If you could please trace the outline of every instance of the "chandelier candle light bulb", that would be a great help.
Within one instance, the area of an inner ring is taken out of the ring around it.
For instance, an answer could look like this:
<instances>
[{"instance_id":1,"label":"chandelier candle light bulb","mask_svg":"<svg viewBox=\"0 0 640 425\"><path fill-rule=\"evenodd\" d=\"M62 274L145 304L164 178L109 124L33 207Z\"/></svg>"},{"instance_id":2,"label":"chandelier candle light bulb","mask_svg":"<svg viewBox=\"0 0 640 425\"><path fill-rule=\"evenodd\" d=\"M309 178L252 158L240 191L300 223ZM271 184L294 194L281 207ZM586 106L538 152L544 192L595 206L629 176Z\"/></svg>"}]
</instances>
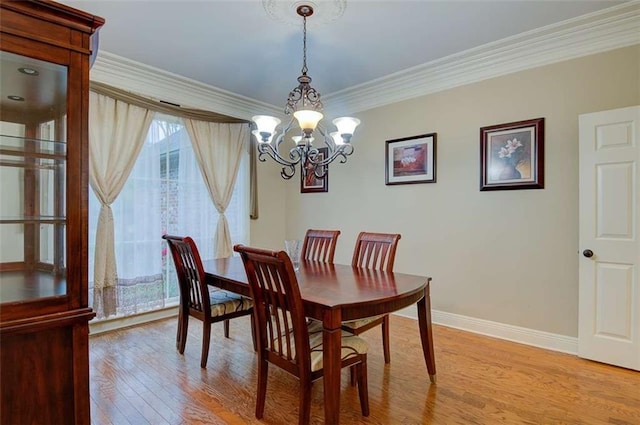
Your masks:
<instances>
[{"instance_id":1,"label":"chandelier candle light bulb","mask_svg":"<svg viewBox=\"0 0 640 425\"><path fill-rule=\"evenodd\" d=\"M355 118L349 117L341 117L333 120L333 124L337 127L339 135L343 138L345 143L349 143L352 136L354 132L356 127L360 124L360 120Z\"/></svg>"},{"instance_id":2,"label":"chandelier candle light bulb","mask_svg":"<svg viewBox=\"0 0 640 425\"><path fill-rule=\"evenodd\" d=\"M329 134L333 140L335 144L336 145L340 145L344 143L344 141L342 137L338 131L334 131Z\"/></svg>"},{"instance_id":3,"label":"chandelier candle light bulb","mask_svg":"<svg viewBox=\"0 0 640 425\"><path fill-rule=\"evenodd\" d=\"M305 134L306 135L310 135L316 128L319 122L323 118L323 114L317 111L311 110L299 110L293 113L293 115L296 119L300 127Z\"/></svg>"},{"instance_id":4,"label":"chandelier candle light bulb","mask_svg":"<svg viewBox=\"0 0 640 425\"><path fill-rule=\"evenodd\" d=\"M342 117L334 119L332 123L337 127L337 131L328 133L319 122L323 119L321 96L310 84L312 79L307 75L306 54L306 19L314 13L313 7L307 5L299 5L296 11L303 19L303 61L302 74L298 79L299 85L289 93L285 110L285 115L293 115L290 121L276 138L277 126L282 122L277 118L265 115L257 115L252 118L257 128L251 132L258 141L257 147L259 154L258 158L264 162L266 154L282 166L281 175L284 179L289 179L295 175L297 165L299 164L303 179L308 171L312 170L317 178L323 178L327 171L328 164L339 158L341 163L345 163L348 156L353 153L353 148L350 142L356 127L360 124L360 120L350 117ZM287 133L293 128L295 123L300 132L298 136L292 136L295 146L289 151L288 158L280 154L279 148ZM319 155L318 149L312 146L316 130L321 135L328 152L327 156Z\"/></svg>"},{"instance_id":5,"label":"chandelier candle light bulb","mask_svg":"<svg viewBox=\"0 0 640 425\"><path fill-rule=\"evenodd\" d=\"M257 137L258 141L267 143L275 134L275 130L277 126L281 123L280 119L271 116L263 115L257 115L251 118L256 123L257 129L253 135L260 135L260 137Z\"/></svg>"}]
</instances>

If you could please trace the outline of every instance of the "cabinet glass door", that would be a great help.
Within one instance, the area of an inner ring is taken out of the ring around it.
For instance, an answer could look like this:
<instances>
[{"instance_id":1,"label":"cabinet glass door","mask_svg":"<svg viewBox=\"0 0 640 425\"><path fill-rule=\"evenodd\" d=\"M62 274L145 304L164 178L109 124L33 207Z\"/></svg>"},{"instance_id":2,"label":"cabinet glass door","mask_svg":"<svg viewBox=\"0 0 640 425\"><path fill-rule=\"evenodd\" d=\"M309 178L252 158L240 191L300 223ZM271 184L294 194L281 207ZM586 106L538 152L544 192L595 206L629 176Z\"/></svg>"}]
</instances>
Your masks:
<instances>
[{"instance_id":1,"label":"cabinet glass door","mask_svg":"<svg viewBox=\"0 0 640 425\"><path fill-rule=\"evenodd\" d=\"M66 294L66 125L67 67L6 52L0 52L0 196L0 302L5 303Z\"/></svg>"}]
</instances>

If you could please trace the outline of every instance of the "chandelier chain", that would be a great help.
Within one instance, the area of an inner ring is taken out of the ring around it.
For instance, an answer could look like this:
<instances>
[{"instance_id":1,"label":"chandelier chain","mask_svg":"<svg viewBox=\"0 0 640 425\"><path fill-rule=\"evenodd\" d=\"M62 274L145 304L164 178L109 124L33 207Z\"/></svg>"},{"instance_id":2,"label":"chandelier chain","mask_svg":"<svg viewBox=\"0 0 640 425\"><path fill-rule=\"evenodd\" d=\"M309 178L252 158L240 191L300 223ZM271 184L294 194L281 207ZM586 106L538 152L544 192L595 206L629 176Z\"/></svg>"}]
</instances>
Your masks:
<instances>
[{"instance_id":1,"label":"chandelier chain","mask_svg":"<svg viewBox=\"0 0 640 425\"><path fill-rule=\"evenodd\" d=\"M306 43L307 35L306 21L307 17L303 15L303 60L302 75L306 75L308 70L306 61L307 45Z\"/></svg>"}]
</instances>

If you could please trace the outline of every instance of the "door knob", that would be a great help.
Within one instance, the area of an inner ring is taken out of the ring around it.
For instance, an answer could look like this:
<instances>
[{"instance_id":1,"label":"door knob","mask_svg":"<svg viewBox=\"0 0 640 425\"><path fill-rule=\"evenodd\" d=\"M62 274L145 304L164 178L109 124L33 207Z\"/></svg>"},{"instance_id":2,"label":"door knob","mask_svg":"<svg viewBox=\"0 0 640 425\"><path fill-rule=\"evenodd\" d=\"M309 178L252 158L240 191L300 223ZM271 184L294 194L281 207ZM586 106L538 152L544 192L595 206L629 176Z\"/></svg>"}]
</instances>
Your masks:
<instances>
[{"instance_id":1,"label":"door knob","mask_svg":"<svg viewBox=\"0 0 640 425\"><path fill-rule=\"evenodd\" d=\"M583 256L587 258L591 258L594 254L590 249L587 249L583 251Z\"/></svg>"}]
</instances>

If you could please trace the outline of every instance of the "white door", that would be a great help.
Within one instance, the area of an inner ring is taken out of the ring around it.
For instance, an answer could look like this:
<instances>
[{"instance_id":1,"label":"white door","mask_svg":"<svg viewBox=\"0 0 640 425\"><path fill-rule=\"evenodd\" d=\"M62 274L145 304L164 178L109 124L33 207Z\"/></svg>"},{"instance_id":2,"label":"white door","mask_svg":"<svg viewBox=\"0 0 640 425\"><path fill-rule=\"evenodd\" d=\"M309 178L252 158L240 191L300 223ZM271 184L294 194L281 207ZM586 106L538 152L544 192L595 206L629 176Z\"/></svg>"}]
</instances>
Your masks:
<instances>
[{"instance_id":1,"label":"white door","mask_svg":"<svg viewBox=\"0 0 640 425\"><path fill-rule=\"evenodd\" d=\"M579 322L578 353L581 357L633 369L640 370L640 289L639 284L640 246L638 230L640 209L638 192L640 187L640 150L638 146L640 126L640 106L581 115L579 119L579 214L580 218L579 243Z\"/></svg>"}]
</instances>

